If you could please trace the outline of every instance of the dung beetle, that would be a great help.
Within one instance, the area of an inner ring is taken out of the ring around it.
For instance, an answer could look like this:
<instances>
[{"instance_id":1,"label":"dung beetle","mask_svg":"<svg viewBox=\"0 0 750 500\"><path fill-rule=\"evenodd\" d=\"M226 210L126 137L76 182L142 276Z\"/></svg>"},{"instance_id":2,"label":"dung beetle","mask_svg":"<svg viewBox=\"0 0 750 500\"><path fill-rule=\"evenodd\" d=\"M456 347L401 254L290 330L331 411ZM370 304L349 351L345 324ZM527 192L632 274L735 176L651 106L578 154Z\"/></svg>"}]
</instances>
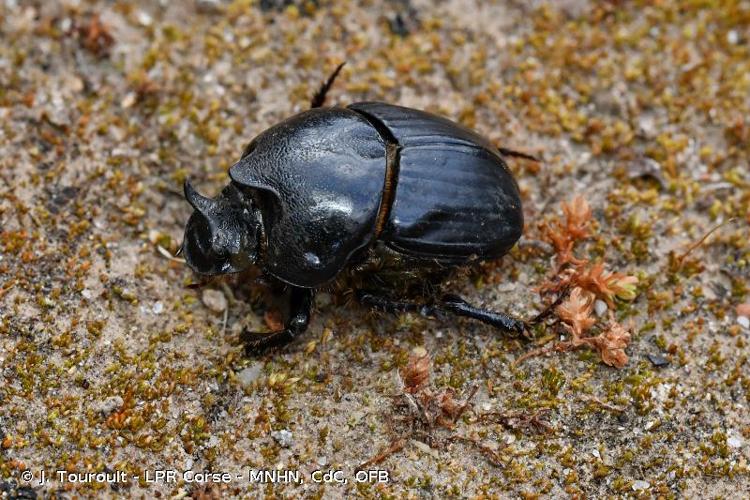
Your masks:
<instances>
[{"instance_id":1,"label":"dung beetle","mask_svg":"<svg viewBox=\"0 0 750 500\"><path fill-rule=\"evenodd\" d=\"M477 133L447 119L430 113L380 102L360 102L344 107L322 107L326 94L344 64L340 64L315 94L310 108L266 130L249 143L238 162L229 169L230 182L214 199L199 194L187 180L184 186L185 197L194 210L187 223L181 250L189 267L203 275L235 273L257 265L267 281L284 290L288 312L282 331L243 334L249 349L284 345L307 328L315 290L347 283L363 305L390 312L416 312L430 316L449 313L482 321L510 333L521 334L529 324L505 314L474 307L455 295L440 295L440 285L458 268L505 255L521 237L524 221L518 186L502 157L513 156L536 159L529 155L497 147Z\"/></svg>"}]
</instances>

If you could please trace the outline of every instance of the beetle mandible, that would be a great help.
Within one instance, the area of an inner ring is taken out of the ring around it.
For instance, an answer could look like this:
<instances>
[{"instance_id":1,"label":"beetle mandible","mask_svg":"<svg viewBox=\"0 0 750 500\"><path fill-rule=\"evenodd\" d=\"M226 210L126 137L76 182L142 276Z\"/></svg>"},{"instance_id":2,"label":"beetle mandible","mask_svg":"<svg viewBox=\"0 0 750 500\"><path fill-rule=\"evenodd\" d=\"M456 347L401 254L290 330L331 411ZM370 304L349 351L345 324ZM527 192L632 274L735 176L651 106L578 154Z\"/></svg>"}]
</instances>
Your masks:
<instances>
[{"instance_id":1,"label":"beetle mandible","mask_svg":"<svg viewBox=\"0 0 750 500\"><path fill-rule=\"evenodd\" d=\"M515 156L536 160L533 156L497 147L477 133L443 117L426 112L380 102L358 102L345 107L322 107L327 93L344 64L340 64L313 97L311 109L293 116L259 134L245 149L240 160L229 169L231 181L214 199L199 194L187 180L184 186L185 197L194 210L187 223L181 248L188 266L201 275L237 273L255 264L267 280L286 290L288 311L282 331L243 334L249 349L284 345L307 328L315 291L347 276L361 304L389 312L417 312L427 316L447 313L472 318L514 334L522 333L530 324L503 313L476 308L455 295L440 295L440 285L456 268L505 255L522 235L523 215L518 186L502 157Z\"/></svg>"}]
</instances>

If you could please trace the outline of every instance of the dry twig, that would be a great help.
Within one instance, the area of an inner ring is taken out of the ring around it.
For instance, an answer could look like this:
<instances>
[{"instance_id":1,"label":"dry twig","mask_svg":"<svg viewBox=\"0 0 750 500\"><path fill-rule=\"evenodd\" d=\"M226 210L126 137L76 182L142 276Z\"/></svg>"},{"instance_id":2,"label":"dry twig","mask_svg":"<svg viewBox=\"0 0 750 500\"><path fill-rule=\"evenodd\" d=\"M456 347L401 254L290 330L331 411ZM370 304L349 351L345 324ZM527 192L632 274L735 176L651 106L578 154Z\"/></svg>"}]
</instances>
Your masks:
<instances>
[{"instance_id":1,"label":"dry twig","mask_svg":"<svg viewBox=\"0 0 750 500\"><path fill-rule=\"evenodd\" d=\"M362 470L372 465L380 463L395 453L403 449L408 440L404 438L399 438L391 442L389 446L370 459L360 464L355 470Z\"/></svg>"},{"instance_id":2,"label":"dry twig","mask_svg":"<svg viewBox=\"0 0 750 500\"><path fill-rule=\"evenodd\" d=\"M731 218L719 224L714 227L706 233L696 242L691 245L686 251L676 258L677 266L677 270L682 268L685 258L692 252L697 248L701 246L709 236L722 227L729 224L734 222L737 219Z\"/></svg>"},{"instance_id":3,"label":"dry twig","mask_svg":"<svg viewBox=\"0 0 750 500\"><path fill-rule=\"evenodd\" d=\"M519 412L515 413L510 413L494 412L484 413L478 417L482 420L492 420L502 425L507 428L515 430L533 430L537 432L554 432L554 428L549 423L543 419L543 416L552 410L549 408L542 408L531 414Z\"/></svg>"},{"instance_id":4,"label":"dry twig","mask_svg":"<svg viewBox=\"0 0 750 500\"><path fill-rule=\"evenodd\" d=\"M482 443L477 438L471 438L459 435L454 435L450 437L450 441L459 441L468 443L477 448L490 462L499 467L505 467L505 465L502 461L502 457L494 450L488 446Z\"/></svg>"}]
</instances>

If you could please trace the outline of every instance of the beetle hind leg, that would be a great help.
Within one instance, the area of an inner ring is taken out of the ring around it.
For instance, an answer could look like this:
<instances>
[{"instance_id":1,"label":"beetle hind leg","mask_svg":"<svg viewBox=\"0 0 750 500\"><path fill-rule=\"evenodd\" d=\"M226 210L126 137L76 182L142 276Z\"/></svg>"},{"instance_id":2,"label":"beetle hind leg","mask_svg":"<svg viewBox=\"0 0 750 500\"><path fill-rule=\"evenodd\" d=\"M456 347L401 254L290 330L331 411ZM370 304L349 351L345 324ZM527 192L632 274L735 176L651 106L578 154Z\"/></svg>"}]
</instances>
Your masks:
<instances>
[{"instance_id":1,"label":"beetle hind leg","mask_svg":"<svg viewBox=\"0 0 750 500\"><path fill-rule=\"evenodd\" d=\"M262 333L249 332L246 328L241 334L241 340L244 342L247 353L253 353L258 352L269 348L280 347L287 344L300 334L306 330L309 323L311 312L312 302L314 294L312 290L301 288L293 288L289 300L289 314L284 325L284 329L272 332Z\"/></svg>"},{"instance_id":2,"label":"beetle hind leg","mask_svg":"<svg viewBox=\"0 0 750 500\"><path fill-rule=\"evenodd\" d=\"M418 313L423 316L432 317L442 317L448 314L474 319L490 325L514 336L522 335L529 328L526 323L507 314L474 307L456 295L444 295L440 301L425 303L395 300L378 294L358 289L357 296L361 304L382 311L397 314L408 312Z\"/></svg>"},{"instance_id":3,"label":"beetle hind leg","mask_svg":"<svg viewBox=\"0 0 750 500\"><path fill-rule=\"evenodd\" d=\"M458 316L474 319L490 325L515 336L523 334L527 328L527 324L523 321L515 318L505 313L483 309L471 305L461 298L455 295L446 295L441 298L440 306L446 311Z\"/></svg>"},{"instance_id":4,"label":"beetle hind leg","mask_svg":"<svg viewBox=\"0 0 750 500\"><path fill-rule=\"evenodd\" d=\"M358 300L361 304L374 309L394 314L399 314L409 312L418 313L423 316L436 316L441 311L433 305L429 304L423 304L411 301L405 301L397 300L364 290L357 290L356 295Z\"/></svg>"}]
</instances>

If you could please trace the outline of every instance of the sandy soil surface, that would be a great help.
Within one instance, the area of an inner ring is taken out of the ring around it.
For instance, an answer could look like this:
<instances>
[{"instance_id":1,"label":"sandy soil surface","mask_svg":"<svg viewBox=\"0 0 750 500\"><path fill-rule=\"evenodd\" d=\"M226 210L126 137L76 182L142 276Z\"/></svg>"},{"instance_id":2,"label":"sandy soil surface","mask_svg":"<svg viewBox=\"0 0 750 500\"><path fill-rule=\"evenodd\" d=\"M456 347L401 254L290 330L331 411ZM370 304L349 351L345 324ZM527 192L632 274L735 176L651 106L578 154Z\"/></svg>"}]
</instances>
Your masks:
<instances>
[{"instance_id":1,"label":"sandy soil surface","mask_svg":"<svg viewBox=\"0 0 750 500\"><path fill-rule=\"evenodd\" d=\"M345 494L373 497L747 497L750 493L750 369L748 365L750 254L750 3L746 1L577 1L543 2L429 0L172 2L3 0L0 4L0 494L7 496L247 496L335 498ZM187 175L204 193L217 194L246 142L268 126L307 107L310 95L337 63L348 62L330 96L332 106L377 99L441 113L478 130L498 144L538 155L542 163L509 159L522 191L527 224L521 245L504 258L449 286L475 303L529 318L553 295L540 296L538 289L574 272L586 294L573 321L561 310L525 342L468 321L374 315L334 294L320 293L308 334L281 351L247 357L239 337L242 328L263 329L275 322L246 276L187 289L195 278L182 262L170 257L178 248L190 209L180 192ZM560 208L578 194L572 217L591 221L573 249L566 272L559 267L571 228ZM248 476L261 469L300 471L302 482L259 484ZM125 480L71 482L55 472L123 474ZM389 481L356 481L355 468L388 470ZM182 471L230 473L228 482L205 482ZM310 473L341 469L340 482L316 483ZM622 344L570 343L578 326L590 337ZM175 470L175 480L154 477L159 470ZM591 270L604 265L598 282Z\"/></svg>"}]
</instances>

